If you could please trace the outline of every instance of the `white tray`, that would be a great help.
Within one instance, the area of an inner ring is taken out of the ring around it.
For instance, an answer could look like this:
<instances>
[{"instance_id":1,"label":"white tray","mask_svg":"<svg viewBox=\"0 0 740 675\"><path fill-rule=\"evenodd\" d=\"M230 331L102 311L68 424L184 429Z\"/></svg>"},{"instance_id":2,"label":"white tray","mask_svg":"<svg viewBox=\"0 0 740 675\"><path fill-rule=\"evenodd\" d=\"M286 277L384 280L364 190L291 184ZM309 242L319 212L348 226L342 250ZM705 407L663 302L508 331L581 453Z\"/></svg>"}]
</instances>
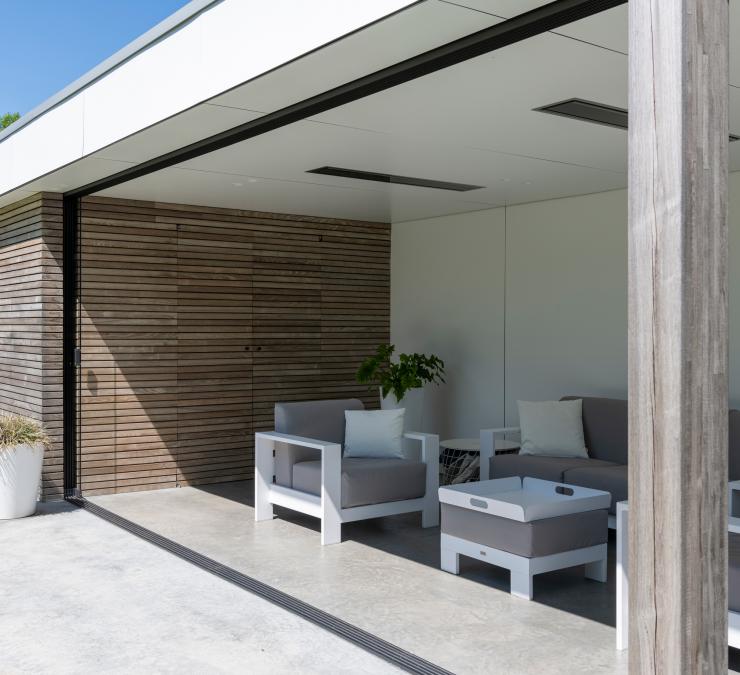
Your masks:
<instances>
[{"instance_id":1,"label":"white tray","mask_svg":"<svg viewBox=\"0 0 740 675\"><path fill-rule=\"evenodd\" d=\"M611 501L611 493L587 488L526 477L522 479L518 477L512 477L444 487L439 489L440 502L489 514L521 522L525 522L569 514L609 508Z\"/></svg>"}]
</instances>

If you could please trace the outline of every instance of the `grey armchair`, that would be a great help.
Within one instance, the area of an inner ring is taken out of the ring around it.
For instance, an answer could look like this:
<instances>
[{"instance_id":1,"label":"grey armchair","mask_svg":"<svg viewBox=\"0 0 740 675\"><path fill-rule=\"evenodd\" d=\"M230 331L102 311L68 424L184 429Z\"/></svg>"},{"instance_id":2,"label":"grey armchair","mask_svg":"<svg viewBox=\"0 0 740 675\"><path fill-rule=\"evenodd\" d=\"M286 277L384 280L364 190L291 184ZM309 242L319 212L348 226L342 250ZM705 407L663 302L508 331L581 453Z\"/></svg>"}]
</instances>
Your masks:
<instances>
[{"instance_id":1,"label":"grey armchair","mask_svg":"<svg viewBox=\"0 0 740 675\"><path fill-rule=\"evenodd\" d=\"M438 482L439 440L436 435L421 433L407 433L405 437L419 442L419 455L402 459L370 458L343 458L345 410L363 410L363 403L356 399L275 404L275 432L259 432L255 436L255 519L259 521L273 519L273 505L278 505L321 518L321 544L340 543L342 523L396 514L422 511L422 527L433 527L439 524Z\"/></svg>"}]
</instances>

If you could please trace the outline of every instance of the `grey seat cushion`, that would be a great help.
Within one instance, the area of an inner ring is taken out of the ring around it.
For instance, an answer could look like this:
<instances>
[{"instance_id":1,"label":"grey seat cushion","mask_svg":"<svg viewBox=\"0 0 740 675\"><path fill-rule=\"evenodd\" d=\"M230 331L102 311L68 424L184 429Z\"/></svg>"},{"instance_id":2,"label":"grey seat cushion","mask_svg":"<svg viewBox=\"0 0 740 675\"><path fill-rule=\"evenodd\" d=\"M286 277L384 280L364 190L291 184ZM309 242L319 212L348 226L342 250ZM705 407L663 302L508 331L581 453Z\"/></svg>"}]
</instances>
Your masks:
<instances>
[{"instance_id":1,"label":"grey seat cushion","mask_svg":"<svg viewBox=\"0 0 740 675\"><path fill-rule=\"evenodd\" d=\"M740 534L733 533L729 533L728 548L728 605L730 611L740 612Z\"/></svg>"},{"instance_id":2,"label":"grey seat cushion","mask_svg":"<svg viewBox=\"0 0 740 675\"><path fill-rule=\"evenodd\" d=\"M442 504L441 517L441 528L443 533L528 558L544 556L606 543L608 536L608 526L607 511L603 509L525 522L521 522L447 504Z\"/></svg>"},{"instance_id":3,"label":"grey seat cushion","mask_svg":"<svg viewBox=\"0 0 740 675\"><path fill-rule=\"evenodd\" d=\"M426 464L419 462L402 459L344 458L342 462L341 499L341 508L346 508L419 498L424 496L426 487ZM304 461L296 463L293 467L293 488L313 494L320 494L321 477L321 461Z\"/></svg>"},{"instance_id":4,"label":"grey seat cushion","mask_svg":"<svg viewBox=\"0 0 740 675\"><path fill-rule=\"evenodd\" d=\"M621 466L597 466L571 469L566 471L563 478L564 482L578 486L610 492L612 498L609 513L616 514L616 502L627 500L628 496L628 468L625 464Z\"/></svg>"},{"instance_id":5,"label":"grey seat cushion","mask_svg":"<svg viewBox=\"0 0 740 675\"><path fill-rule=\"evenodd\" d=\"M490 478L501 478L515 476L530 477L557 482L564 482L564 472L577 468L603 466L617 466L609 462L585 458L570 458L544 457L529 455L507 454L509 455L495 455L490 462Z\"/></svg>"}]
</instances>

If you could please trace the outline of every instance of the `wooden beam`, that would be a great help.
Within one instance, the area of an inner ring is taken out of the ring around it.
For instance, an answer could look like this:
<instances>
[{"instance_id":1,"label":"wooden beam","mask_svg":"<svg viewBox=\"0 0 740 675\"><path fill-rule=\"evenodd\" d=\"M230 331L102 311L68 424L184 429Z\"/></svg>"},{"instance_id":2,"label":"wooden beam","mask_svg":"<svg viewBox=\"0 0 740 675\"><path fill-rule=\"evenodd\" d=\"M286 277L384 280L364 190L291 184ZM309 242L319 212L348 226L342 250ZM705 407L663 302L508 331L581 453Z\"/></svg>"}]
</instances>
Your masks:
<instances>
[{"instance_id":1,"label":"wooden beam","mask_svg":"<svg viewBox=\"0 0 740 675\"><path fill-rule=\"evenodd\" d=\"M629 261L630 545L630 673L718 673L727 671L727 530L726 515L728 383L727 225L728 119L728 0L630 0Z\"/></svg>"}]
</instances>

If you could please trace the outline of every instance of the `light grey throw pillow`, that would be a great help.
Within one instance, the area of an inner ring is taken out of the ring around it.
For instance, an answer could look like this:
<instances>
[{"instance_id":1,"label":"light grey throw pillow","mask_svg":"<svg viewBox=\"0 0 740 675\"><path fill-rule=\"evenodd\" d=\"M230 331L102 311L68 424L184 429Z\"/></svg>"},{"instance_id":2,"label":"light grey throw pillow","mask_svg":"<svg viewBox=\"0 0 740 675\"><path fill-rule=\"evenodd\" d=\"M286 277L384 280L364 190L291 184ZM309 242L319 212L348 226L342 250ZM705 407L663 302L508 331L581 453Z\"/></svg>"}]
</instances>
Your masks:
<instances>
[{"instance_id":1,"label":"light grey throw pillow","mask_svg":"<svg viewBox=\"0 0 740 675\"><path fill-rule=\"evenodd\" d=\"M532 402L518 401L519 417L521 432L521 448L519 454L555 457L588 458L588 453L585 446L582 417L582 399L569 401L552 401Z\"/></svg>"},{"instance_id":2,"label":"light grey throw pillow","mask_svg":"<svg viewBox=\"0 0 740 675\"><path fill-rule=\"evenodd\" d=\"M404 458L403 447L404 408L399 409L364 411L345 410L345 438L344 457L400 458Z\"/></svg>"}]
</instances>

